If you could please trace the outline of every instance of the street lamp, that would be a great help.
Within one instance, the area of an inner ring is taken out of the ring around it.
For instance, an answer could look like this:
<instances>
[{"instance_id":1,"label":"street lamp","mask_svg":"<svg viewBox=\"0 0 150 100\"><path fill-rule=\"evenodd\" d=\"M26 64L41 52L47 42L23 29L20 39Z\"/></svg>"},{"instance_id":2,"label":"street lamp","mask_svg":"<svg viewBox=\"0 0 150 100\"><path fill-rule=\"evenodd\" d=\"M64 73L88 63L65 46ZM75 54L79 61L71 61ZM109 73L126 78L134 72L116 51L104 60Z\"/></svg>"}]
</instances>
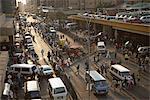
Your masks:
<instances>
[{"instance_id":1,"label":"street lamp","mask_svg":"<svg viewBox=\"0 0 150 100\"><path fill-rule=\"evenodd\" d=\"M102 33L101 32L94 36L90 36L90 23L92 18L90 16L90 20L88 17L87 21L88 35L88 40L87 38L88 42L88 54L89 56L90 54L90 50L91 44L90 43L90 39L95 38L101 35ZM88 55L88 63L87 68L88 66L88 72L90 75L90 60ZM89 100L90 100L90 86L91 88L90 84L90 80L88 83L89 96ZM94 17L94 19L95 19L95 18ZM89 19L89 20L88 21L88 19Z\"/></svg>"}]
</instances>

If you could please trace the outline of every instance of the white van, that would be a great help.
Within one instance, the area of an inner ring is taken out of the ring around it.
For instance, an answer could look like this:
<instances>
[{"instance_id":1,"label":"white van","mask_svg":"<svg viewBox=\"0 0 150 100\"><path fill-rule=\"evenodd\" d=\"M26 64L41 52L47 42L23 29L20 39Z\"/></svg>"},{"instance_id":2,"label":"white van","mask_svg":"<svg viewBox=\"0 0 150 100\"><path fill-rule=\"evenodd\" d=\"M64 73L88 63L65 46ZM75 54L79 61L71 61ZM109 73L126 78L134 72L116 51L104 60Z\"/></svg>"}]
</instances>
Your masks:
<instances>
[{"instance_id":1,"label":"white van","mask_svg":"<svg viewBox=\"0 0 150 100\"><path fill-rule=\"evenodd\" d=\"M150 15L146 16L143 16L139 19L144 23L150 23Z\"/></svg>"},{"instance_id":2,"label":"white van","mask_svg":"<svg viewBox=\"0 0 150 100\"><path fill-rule=\"evenodd\" d=\"M52 78L48 79L49 83L49 87L48 87L51 97L55 100L66 100L67 98L67 91L66 87L63 82L59 77L55 77L57 78Z\"/></svg>"},{"instance_id":3,"label":"white van","mask_svg":"<svg viewBox=\"0 0 150 100\"><path fill-rule=\"evenodd\" d=\"M36 100L41 100L40 88L39 85L38 81L34 80L30 81L25 82L24 87L25 99L31 100L29 99Z\"/></svg>"},{"instance_id":4,"label":"white van","mask_svg":"<svg viewBox=\"0 0 150 100\"><path fill-rule=\"evenodd\" d=\"M97 48L98 52L102 53L106 53L106 47L104 42L102 41L101 41L97 43Z\"/></svg>"},{"instance_id":5,"label":"white van","mask_svg":"<svg viewBox=\"0 0 150 100\"><path fill-rule=\"evenodd\" d=\"M39 73L39 70L36 65L32 64L13 64L13 66L12 64L8 70L9 72L16 73L20 72L22 74L30 75L34 73L32 72Z\"/></svg>"},{"instance_id":6,"label":"white van","mask_svg":"<svg viewBox=\"0 0 150 100\"><path fill-rule=\"evenodd\" d=\"M89 72L89 71L86 72L85 77L86 82L90 82L91 85L92 83L92 90L93 90L95 94L101 94L106 95L108 93L109 89L108 83L107 83L106 79L95 70L93 70Z\"/></svg>"},{"instance_id":7,"label":"white van","mask_svg":"<svg viewBox=\"0 0 150 100\"><path fill-rule=\"evenodd\" d=\"M138 49L138 53L142 55L146 55L150 54L150 46L142 46L144 47L139 47Z\"/></svg>"},{"instance_id":8,"label":"white van","mask_svg":"<svg viewBox=\"0 0 150 100\"><path fill-rule=\"evenodd\" d=\"M113 78L117 80L122 80L122 81L126 78L128 80L132 80L133 79L130 74L130 70L126 68L121 65L117 64L113 65L112 64L109 70L110 73Z\"/></svg>"},{"instance_id":9,"label":"white van","mask_svg":"<svg viewBox=\"0 0 150 100\"><path fill-rule=\"evenodd\" d=\"M7 96L8 97L9 96L10 88L10 84L9 83L5 83L4 89L3 92L3 96Z\"/></svg>"}]
</instances>

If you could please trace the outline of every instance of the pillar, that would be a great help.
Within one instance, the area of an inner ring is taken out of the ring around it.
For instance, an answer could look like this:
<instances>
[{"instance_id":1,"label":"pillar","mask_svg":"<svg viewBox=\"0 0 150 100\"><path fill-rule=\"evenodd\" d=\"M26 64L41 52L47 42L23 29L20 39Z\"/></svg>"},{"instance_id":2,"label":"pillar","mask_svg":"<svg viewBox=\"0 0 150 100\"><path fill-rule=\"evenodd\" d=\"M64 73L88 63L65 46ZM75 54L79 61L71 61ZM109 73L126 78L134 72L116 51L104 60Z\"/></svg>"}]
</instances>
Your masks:
<instances>
[{"instance_id":1,"label":"pillar","mask_svg":"<svg viewBox=\"0 0 150 100\"><path fill-rule=\"evenodd\" d=\"M103 31L101 31L105 34L108 34L109 37L112 33L112 27L110 26L103 25Z\"/></svg>"},{"instance_id":2,"label":"pillar","mask_svg":"<svg viewBox=\"0 0 150 100\"><path fill-rule=\"evenodd\" d=\"M115 35L115 40L117 40L118 34L117 28L116 30L115 28L114 37Z\"/></svg>"}]
</instances>

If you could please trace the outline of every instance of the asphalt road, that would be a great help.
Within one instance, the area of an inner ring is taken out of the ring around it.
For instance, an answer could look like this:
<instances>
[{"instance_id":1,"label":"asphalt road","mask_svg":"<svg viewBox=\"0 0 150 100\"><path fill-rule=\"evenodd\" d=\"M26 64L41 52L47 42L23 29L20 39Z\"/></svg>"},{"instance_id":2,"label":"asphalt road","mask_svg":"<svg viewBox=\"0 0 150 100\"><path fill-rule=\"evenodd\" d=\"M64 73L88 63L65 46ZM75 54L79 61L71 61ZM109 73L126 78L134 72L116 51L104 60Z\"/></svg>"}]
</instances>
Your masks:
<instances>
[{"instance_id":1,"label":"asphalt road","mask_svg":"<svg viewBox=\"0 0 150 100\"><path fill-rule=\"evenodd\" d=\"M82 61L77 64L80 64L80 71L78 76L76 73L76 66L72 66L71 69L66 68L65 70L68 76L70 76L70 80L72 83L74 87L76 92L80 98L80 100L86 100L90 98L92 100L111 100L134 99L141 99L141 97L145 98L147 100L149 95L149 90L147 86L149 86L148 81L149 83L149 78L145 77L147 76L142 76L145 78L141 78L141 80L140 85L136 86L133 90L122 91L118 90L114 91L114 90L111 86L110 89L110 90L107 96L96 96L92 93L91 92L89 97L89 92L86 88L86 83L84 79L85 73L85 61ZM37 32L37 35L32 27L31 33L35 36L35 40L36 42L34 43L35 51L38 55L39 56L39 60L40 64L46 64L44 60L43 60L44 58L47 62L47 52L51 49L38 34ZM43 98L49 98L49 95L47 89L47 79L43 79L43 81L41 83L41 93ZM129 68L131 71L132 72L137 73L137 68L136 64L132 63L128 61L128 62L123 61L123 63L122 64ZM96 69L97 65L101 64L102 62L107 61L109 62L109 60L102 58L103 59L99 61L98 64L93 63L93 59L91 56L91 67L89 68L94 69ZM110 86L111 85L111 79L110 77L106 78L108 82ZM44 53L44 57L42 57L41 53L41 49L43 48L45 52ZM72 44L73 42L73 40L65 35L65 37L67 37ZM124 58L119 55L118 57L119 59L123 59ZM64 33L60 33L58 34L62 34Z\"/></svg>"}]
</instances>

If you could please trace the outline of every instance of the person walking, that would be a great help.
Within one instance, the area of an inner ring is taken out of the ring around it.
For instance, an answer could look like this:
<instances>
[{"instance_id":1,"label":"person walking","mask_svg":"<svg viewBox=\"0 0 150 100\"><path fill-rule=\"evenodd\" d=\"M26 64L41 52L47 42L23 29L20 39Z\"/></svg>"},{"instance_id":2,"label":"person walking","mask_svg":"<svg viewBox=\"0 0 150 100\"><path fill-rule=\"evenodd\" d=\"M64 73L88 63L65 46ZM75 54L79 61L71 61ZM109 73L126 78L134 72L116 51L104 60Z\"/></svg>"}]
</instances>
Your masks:
<instances>
[{"instance_id":1,"label":"person walking","mask_svg":"<svg viewBox=\"0 0 150 100\"><path fill-rule=\"evenodd\" d=\"M50 51L48 51L47 56L49 62L50 62L50 58L51 56Z\"/></svg>"},{"instance_id":2,"label":"person walking","mask_svg":"<svg viewBox=\"0 0 150 100\"><path fill-rule=\"evenodd\" d=\"M104 65L102 64L100 68L101 68L101 72L103 75L104 69Z\"/></svg>"},{"instance_id":3,"label":"person walking","mask_svg":"<svg viewBox=\"0 0 150 100\"><path fill-rule=\"evenodd\" d=\"M140 80L140 74L138 74L137 77L137 81L139 84Z\"/></svg>"},{"instance_id":4,"label":"person walking","mask_svg":"<svg viewBox=\"0 0 150 100\"><path fill-rule=\"evenodd\" d=\"M78 63L77 67L77 71L76 74L77 72L79 76L79 71L80 65Z\"/></svg>"},{"instance_id":5,"label":"person walking","mask_svg":"<svg viewBox=\"0 0 150 100\"><path fill-rule=\"evenodd\" d=\"M122 86L126 88L128 86L127 82L128 84L127 80L128 81L126 77L125 76L124 82L123 80Z\"/></svg>"},{"instance_id":6,"label":"person walking","mask_svg":"<svg viewBox=\"0 0 150 100\"><path fill-rule=\"evenodd\" d=\"M127 53L124 55L125 59L126 60L130 59L129 58L128 54Z\"/></svg>"},{"instance_id":7,"label":"person walking","mask_svg":"<svg viewBox=\"0 0 150 100\"><path fill-rule=\"evenodd\" d=\"M35 36L32 36L33 41L35 42Z\"/></svg>"},{"instance_id":8,"label":"person walking","mask_svg":"<svg viewBox=\"0 0 150 100\"><path fill-rule=\"evenodd\" d=\"M134 84L136 87L136 82L134 73L132 74L131 75L133 79Z\"/></svg>"},{"instance_id":9,"label":"person walking","mask_svg":"<svg viewBox=\"0 0 150 100\"><path fill-rule=\"evenodd\" d=\"M97 71L100 75L100 71L98 67Z\"/></svg>"},{"instance_id":10,"label":"person walking","mask_svg":"<svg viewBox=\"0 0 150 100\"><path fill-rule=\"evenodd\" d=\"M42 48L41 53L43 57L44 55L44 50Z\"/></svg>"},{"instance_id":11,"label":"person walking","mask_svg":"<svg viewBox=\"0 0 150 100\"><path fill-rule=\"evenodd\" d=\"M95 55L93 59L94 59L94 62L96 62L96 60Z\"/></svg>"}]
</instances>

